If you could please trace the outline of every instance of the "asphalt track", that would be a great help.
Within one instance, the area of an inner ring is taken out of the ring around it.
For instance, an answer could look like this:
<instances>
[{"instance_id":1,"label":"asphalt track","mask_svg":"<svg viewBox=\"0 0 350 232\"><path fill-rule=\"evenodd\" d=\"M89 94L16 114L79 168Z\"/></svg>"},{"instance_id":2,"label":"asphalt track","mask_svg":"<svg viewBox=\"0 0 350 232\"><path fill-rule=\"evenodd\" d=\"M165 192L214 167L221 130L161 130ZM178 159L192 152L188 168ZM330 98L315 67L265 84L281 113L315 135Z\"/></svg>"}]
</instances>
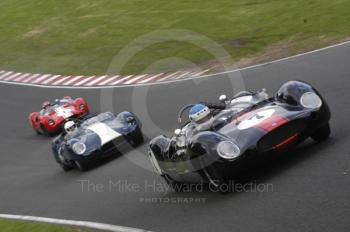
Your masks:
<instances>
[{"instance_id":1,"label":"asphalt track","mask_svg":"<svg viewBox=\"0 0 350 232\"><path fill-rule=\"evenodd\" d=\"M80 90L50 89L0 84L1 127L0 132L0 213L29 215L101 222L156 231L330 231L350 231L350 146L349 139L350 93L350 45L343 45L332 49L246 70L241 72L246 88L256 90L265 87L272 94L284 82L291 79L299 79L307 81L314 85L327 100L333 113L331 122L332 136L328 141L318 144L309 141L294 151L248 167L247 174L250 180L257 184L272 184L273 191L258 192L253 190L242 193L237 192L224 195L207 191L194 193L165 193L147 186L154 182L162 184L162 180L149 170L150 165L144 154L145 145L101 165L85 174L75 171L64 173L55 162L50 151L50 139L35 135L29 126L27 116L31 111L36 110L43 100L58 98L64 95L79 96L86 98L94 112L110 110L116 112L123 110L139 111L147 136L151 137L165 131L171 132L176 126L176 114L179 108L185 104L202 100L215 101L221 93L233 94L230 79L226 74L204 79L185 81L148 87L131 87L111 89L107 92L99 90ZM184 202L170 203L147 203L142 201L149 198L160 198L164 201L173 197L178 197L183 200L205 198L205 202L188 203ZM108 188L109 181L115 183L119 180L139 186L139 190ZM106 187L98 192L82 188L80 180L86 180ZM147 114L156 126L152 126L145 118ZM103 97L112 91L114 95L108 99ZM147 93L146 97L142 97L141 91ZM132 105L142 101L141 105ZM134 164L136 159L141 164ZM143 109L146 105L148 112Z\"/></svg>"}]
</instances>

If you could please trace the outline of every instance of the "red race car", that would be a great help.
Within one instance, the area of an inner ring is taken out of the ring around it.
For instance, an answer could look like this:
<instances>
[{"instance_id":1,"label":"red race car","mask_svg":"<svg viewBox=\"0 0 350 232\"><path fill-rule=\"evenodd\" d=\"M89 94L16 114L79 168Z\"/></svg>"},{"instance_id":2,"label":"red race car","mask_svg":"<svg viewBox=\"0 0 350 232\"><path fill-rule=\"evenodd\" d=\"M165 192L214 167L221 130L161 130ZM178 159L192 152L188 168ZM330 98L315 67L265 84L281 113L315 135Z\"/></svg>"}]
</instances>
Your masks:
<instances>
[{"instance_id":1,"label":"red race car","mask_svg":"<svg viewBox=\"0 0 350 232\"><path fill-rule=\"evenodd\" d=\"M31 124L33 128L38 134L42 134L50 136L61 132L62 127L67 120L77 118L81 118L85 116L89 113L89 108L87 102L82 98L72 99L69 95L60 100L56 99L53 103L47 101L43 102L42 106L42 110L39 112L34 112L30 114L29 119Z\"/></svg>"}]
</instances>

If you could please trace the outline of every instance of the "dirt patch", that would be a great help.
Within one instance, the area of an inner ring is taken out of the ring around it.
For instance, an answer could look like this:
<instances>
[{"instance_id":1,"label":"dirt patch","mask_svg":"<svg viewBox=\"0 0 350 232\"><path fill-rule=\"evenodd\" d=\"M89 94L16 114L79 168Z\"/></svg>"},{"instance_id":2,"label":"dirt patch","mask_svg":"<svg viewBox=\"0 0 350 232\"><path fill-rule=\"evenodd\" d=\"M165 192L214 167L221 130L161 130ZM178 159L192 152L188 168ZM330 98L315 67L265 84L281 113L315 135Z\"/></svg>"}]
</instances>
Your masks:
<instances>
[{"instance_id":1,"label":"dirt patch","mask_svg":"<svg viewBox=\"0 0 350 232\"><path fill-rule=\"evenodd\" d=\"M39 36L43 34L47 31L47 27L40 25L42 26L37 26L33 28L33 29L29 31L24 34L23 35L24 38L31 38Z\"/></svg>"},{"instance_id":2,"label":"dirt patch","mask_svg":"<svg viewBox=\"0 0 350 232\"><path fill-rule=\"evenodd\" d=\"M261 52L257 54L253 57L245 58L240 59L235 65L236 67L241 68L261 63L269 62L275 60L287 57L306 52L314 50L322 47L327 46L340 42L342 42L334 38L331 38L323 36L319 36L319 37L315 42L315 39L303 38L303 34L299 34L288 39L269 46Z\"/></svg>"},{"instance_id":3,"label":"dirt patch","mask_svg":"<svg viewBox=\"0 0 350 232\"><path fill-rule=\"evenodd\" d=\"M297 35L269 46L262 51L250 57L245 57L240 59L236 61L231 64L227 64L224 68L218 61L214 60L208 61L203 63L197 64L203 70L208 68L211 69L210 73L214 73L236 69L242 68L258 64L269 62L287 57L306 52L341 42L348 41L350 40L350 38L340 40L336 38L331 38L324 36L319 36L315 42L315 38L310 39L304 38L302 34ZM233 40L229 42L236 47L243 47L246 40Z\"/></svg>"},{"instance_id":4,"label":"dirt patch","mask_svg":"<svg viewBox=\"0 0 350 232\"><path fill-rule=\"evenodd\" d=\"M236 66L240 68L245 67L256 64L270 61L293 55L293 46L292 46L287 43L281 43L279 44L273 45L268 47L262 52L253 57L245 58L240 59L235 65Z\"/></svg>"},{"instance_id":5,"label":"dirt patch","mask_svg":"<svg viewBox=\"0 0 350 232\"><path fill-rule=\"evenodd\" d=\"M86 1L81 1L78 7L78 9L79 9L93 8L98 6L102 3L95 2L91 3Z\"/></svg>"},{"instance_id":6,"label":"dirt patch","mask_svg":"<svg viewBox=\"0 0 350 232\"><path fill-rule=\"evenodd\" d=\"M97 27L93 28L91 28L84 32L79 34L80 37L87 37L93 34L97 31Z\"/></svg>"},{"instance_id":7,"label":"dirt patch","mask_svg":"<svg viewBox=\"0 0 350 232\"><path fill-rule=\"evenodd\" d=\"M242 38L240 39L236 39L228 41L227 43L232 46L236 48L244 47L249 41L246 39Z\"/></svg>"}]
</instances>

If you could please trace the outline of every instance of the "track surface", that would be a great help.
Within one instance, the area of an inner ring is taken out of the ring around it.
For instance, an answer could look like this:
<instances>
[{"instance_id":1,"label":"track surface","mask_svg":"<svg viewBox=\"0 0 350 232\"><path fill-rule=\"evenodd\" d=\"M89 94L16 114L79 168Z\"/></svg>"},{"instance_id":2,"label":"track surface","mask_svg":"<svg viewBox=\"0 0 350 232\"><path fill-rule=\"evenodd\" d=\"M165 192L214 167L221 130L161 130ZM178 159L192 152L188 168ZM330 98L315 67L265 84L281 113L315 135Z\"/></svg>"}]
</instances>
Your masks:
<instances>
[{"instance_id":1,"label":"track surface","mask_svg":"<svg viewBox=\"0 0 350 232\"><path fill-rule=\"evenodd\" d=\"M131 161L136 158L146 166L151 167L144 154L145 145L94 169L86 173L72 172L64 173L53 160L50 149L50 139L34 135L27 122L27 114L37 108L43 100L58 98L64 95L81 96L87 99L93 111L110 110L116 112L123 110L138 110L130 104L134 98L141 98L134 92L147 91L146 101L151 119L159 128L150 126L148 122L143 123L149 137L159 134L161 129L171 132L176 126L176 114L179 108L185 104L202 100L215 101L220 93L231 95L232 90L229 78L224 75L199 81L186 81L149 87L121 88L114 89L114 107L101 105L101 90L71 90L13 86L0 84L1 129L0 134L1 147L0 162L0 212L102 222L157 231L326 231L350 231L350 146L349 139L350 93L350 45L344 45L326 51L243 71L242 73L247 88L255 90L265 87L272 93L285 81L291 79L300 79L310 82L324 95L332 109L332 137L324 143L316 144L310 141L295 151L281 156L248 170L255 183L273 184L273 192L256 193L258 192L234 193L223 195L209 192L185 194L164 193L160 191L153 191L145 187L144 183L164 183L156 175ZM92 182L107 185L110 180L114 181L121 180L141 186L140 192L125 192L119 190L96 192L82 191L79 180L88 180ZM150 197L161 197L162 199L172 197L195 197L206 198L205 203L142 203L140 199Z\"/></svg>"}]
</instances>

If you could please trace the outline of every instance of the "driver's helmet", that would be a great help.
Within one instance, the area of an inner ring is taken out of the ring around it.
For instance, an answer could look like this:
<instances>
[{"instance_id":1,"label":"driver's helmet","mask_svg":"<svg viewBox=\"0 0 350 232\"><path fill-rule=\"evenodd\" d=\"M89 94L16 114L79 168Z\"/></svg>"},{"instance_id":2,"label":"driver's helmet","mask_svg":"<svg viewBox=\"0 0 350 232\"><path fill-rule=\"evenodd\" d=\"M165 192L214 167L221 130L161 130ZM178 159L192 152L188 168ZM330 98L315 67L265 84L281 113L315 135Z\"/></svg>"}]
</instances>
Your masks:
<instances>
[{"instance_id":1,"label":"driver's helmet","mask_svg":"<svg viewBox=\"0 0 350 232\"><path fill-rule=\"evenodd\" d=\"M45 101L44 103L43 101L42 108L45 109L49 106L50 106L50 102L49 101Z\"/></svg>"},{"instance_id":2,"label":"driver's helmet","mask_svg":"<svg viewBox=\"0 0 350 232\"><path fill-rule=\"evenodd\" d=\"M198 123L202 123L210 119L211 115L210 109L205 105L203 104L196 104L190 109L189 114L189 119L193 122Z\"/></svg>"},{"instance_id":3,"label":"driver's helmet","mask_svg":"<svg viewBox=\"0 0 350 232\"><path fill-rule=\"evenodd\" d=\"M77 126L76 125L73 121L69 121L65 123L64 126L64 130L68 133L70 133L74 131Z\"/></svg>"}]
</instances>

